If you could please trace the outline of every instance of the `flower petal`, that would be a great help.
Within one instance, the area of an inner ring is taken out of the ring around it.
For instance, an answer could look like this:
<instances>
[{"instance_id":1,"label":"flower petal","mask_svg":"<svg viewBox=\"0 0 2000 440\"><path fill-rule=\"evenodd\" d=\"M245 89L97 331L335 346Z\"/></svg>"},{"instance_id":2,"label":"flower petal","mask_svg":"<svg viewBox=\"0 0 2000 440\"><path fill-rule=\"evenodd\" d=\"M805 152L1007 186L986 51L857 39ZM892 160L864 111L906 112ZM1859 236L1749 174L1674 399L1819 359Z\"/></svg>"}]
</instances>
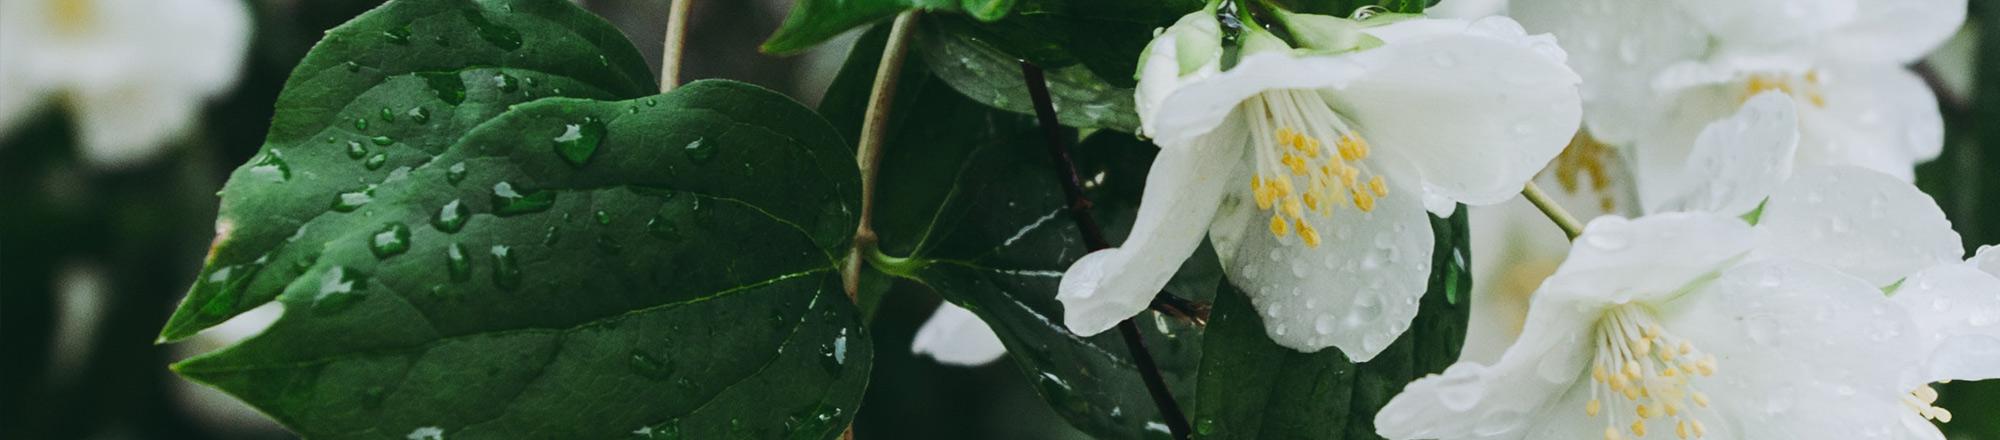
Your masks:
<instances>
[{"instance_id":1,"label":"flower petal","mask_svg":"<svg viewBox=\"0 0 2000 440\"><path fill-rule=\"evenodd\" d=\"M1655 74L1673 63L1700 57L1708 51L1709 41L1701 32L1689 32L1696 25L1672 2L1616 0L1512 0L1508 12L1530 31L1554 33L1568 53L1567 63L1586 80L1581 87L1585 110L1585 123L1591 135L1612 145L1626 146L1641 138L1658 114L1660 103L1651 85Z\"/></svg>"},{"instance_id":2,"label":"flower petal","mask_svg":"<svg viewBox=\"0 0 2000 440\"><path fill-rule=\"evenodd\" d=\"M1940 45L1959 29L1966 19L1968 0L1901 0L1887 1L1859 1L1855 20L1826 36L1821 46L1826 58L1899 65L1912 63Z\"/></svg>"},{"instance_id":3,"label":"flower petal","mask_svg":"<svg viewBox=\"0 0 2000 440\"><path fill-rule=\"evenodd\" d=\"M1143 310L1184 261L1198 247L1224 193L1233 188L1229 186L1245 148L1246 123L1235 118L1186 146L1165 145L1151 167L1135 223L1122 246L1096 251L1075 262L1064 274L1057 297L1064 304L1066 325L1077 335L1094 335Z\"/></svg>"},{"instance_id":4,"label":"flower petal","mask_svg":"<svg viewBox=\"0 0 2000 440\"><path fill-rule=\"evenodd\" d=\"M1580 383L1587 387L1588 376L1583 373L1591 357L1589 337L1601 314L1601 308L1579 307L1567 300L1536 295L1521 336L1491 365L1460 360L1441 375L1428 376L1411 383L1375 416L1377 434L1390 439L1472 439L1578 438L1567 436L1550 437L1526 435L1528 430L1548 430L1537 422L1548 419L1569 419L1559 412L1583 413L1581 406L1559 407L1558 400ZM1602 433L1600 429L1582 432Z\"/></svg>"},{"instance_id":5,"label":"flower petal","mask_svg":"<svg viewBox=\"0 0 2000 440\"><path fill-rule=\"evenodd\" d=\"M1920 380L1924 383L1952 380L1977 380L2000 378L2000 279L1980 270L1972 263L1946 265L1930 268L1911 276L1902 282L1892 298L1894 303L1905 308L1914 316L1929 357Z\"/></svg>"},{"instance_id":6,"label":"flower petal","mask_svg":"<svg viewBox=\"0 0 2000 440\"><path fill-rule=\"evenodd\" d=\"M1764 48L1812 41L1856 19L1858 0L1679 0L1677 2L1686 15L1707 29L1718 44L1728 47L1745 47Z\"/></svg>"},{"instance_id":7,"label":"flower petal","mask_svg":"<svg viewBox=\"0 0 2000 440\"><path fill-rule=\"evenodd\" d=\"M1139 70L1139 80L1135 95L1136 109L1142 120L1142 132L1151 135L1157 132L1154 123L1156 113L1169 95L1187 85L1216 74L1220 71L1221 39L1219 26L1212 10L1205 9L1184 16L1152 41L1143 52ZM1190 63L1200 66L1190 71L1185 67Z\"/></svg>"},{"instance_id":8,"label":"flower petal","mask_svg":"<svg viewBox=\"0 0 2000 440\"><path fill-rule=\"evenodd\" d=\"M1509 199L1568 144L1579 124L1581 110L1577 87L1580 80L1562 61L1563 55L1548 36L1526 36L1516 23L1504 17L1491 17L1471 22L1452 20L1410 20L1368 30L1385 41L1384 46L1355 53L1351 58L1365 69L1361 77L1321 92L1338 113L1351 120L1363 137L1383 151L1408 161L1422 177L1424 191L1469 204L1493 204Z\"/></svg>"},{"instance_id":9,"label":"flower petal","mask_svg":"<svg viewBox=\"0 0 2000 440\"><path fill-rule=\"evenodd\" d=\"M1914 181L1914 164L1938 157L1943 145L1943 121L1934 92L1914 73L1895 65L1861 67L1847 66L1825 69L1821 77L1825 79L1823 106L1801 106L1801 163L1823 165L1856 165L1894 175L1906 181Z\"/></svg>"},{"instance_id":10,"label":"flower petal","mask_svg":"<svg viewBox=\"0 0 2000 440\"><path fill-rule=\"evenodd\" d=\"M1324 243L1309 248L1293 235L1274 237L1265 221L1269 216L1239 194L1224 203L1228 210L1216 225L1237 227L1236 232L1217 232L1216 247L1229 280L1246 293L1263 315L1268 335L1279 344L1306 353L1332 346L1340 348L1347 357L1358 362L1370 360L1405 331L1418 310L1418 300L1426 290L1434 239L1423 207L1415 191L1392 191L1377 200L1373 211L1336 210L1331 220L1319 224ZM1391 177L1391 188L1403 184Z\"/></svg>"},{"instance_id":11,"label":"flower petal","mask_svg":"<svg viewBox=\"0 0 2000 440\"><path fill-rule=\"evenodd\" d=\"M166 88L145 84L133 84L114 88L90 88L70 91L70 103L75 115L80 146L84 158L95 166L106 168L120 168L139 164L161 154L167 146L190 127L203 99Z\"/></svg>"},{"instance_id":12,"label":"flower petal","mask_svg":"<svg viewBox=\"0 0 2000 440\"><path fill-rule=\"evenodd\" d=\"M1711 283L1658 308L1664 329L1690 342L1694 348L1717 358L1714 375L1702 378L1697 386L1710 397L1716 414L1724 419L1709 422L1729 426L1745 439L1810 438L1856 438L1867 433L1885 433L1901 429L1899 416L1906 411L1898 399L1909 391L1902 378L1909 359L1917 354L1914 328L1909 316L1866 282L1822 266L1793 261L1761 261L1730 269Z\"/></svg>"},{"instance_id":13,"label":"flower petal","mask_svg":"<svg viewBox=\"0 0 2000 440\"><path fill-rule=\"evenodd\" d=\"M1360 74L1361 67L1345 56L1299 55L1284 51L1265 51L1245 56L1231 69L1210 75L1205 75L1177 86L1158 103L1158 109L1152 112L1150 121L1145 122L1154 139L1165 149L1192 144L1191 140L1215 130L1236 111L1241 102L1262 92L1281 89L1317 89L1349 81Z\"/></svg>"},{"instance_id":14,"label":"flower petal","mask_svg":"<svg viewBox=\"0 0 2000 440\"><path fill-rule=\"evenodd\" d=\"M913 354L927 354L942 364L964 366L978 366L993 362L1006 353L1006 349L994 331L973 313L954 304L947 302L941 304L930 318L916 332L911 349Z\"/></svg>"},{"instance_id":15,"label":"flower petal","mask_svg":"<svg viewBox=\"0 0 2000 440\"><path fill-rule=\"evenodd\" d=\"M1817 167L1803 169L1768 200L1757 226L1757 254L1761 257L1782 257L1826 265L1884 287L1910 274L1929 267L1960 261L1963 251L1960 238L1935 202L1915 187L1884 174L1854 167Z\"/></svg>"},{"instance_id":16,"label":"flower petal","mask_svg":"<svg viewBox=\"0 0 2000 440\"><path fill-rule=\"evenodd\" d=\"M1665 213L1630 220L1609 215L1591 221L1570 251L1569 256L1536 294L1536 298L1552 297L1591 302L1600 306L1658 299L1676 294L1692 283L1710 277L1750 251L1753 234L1750 226L1733 217L1704 213Z\"/></svg>"},{"instance_id":17,"label":"flower petal","mask_svg":"<svg viewBox=\"0 0 2000 440\"><path fill-rule=\"evenodd\" d=\"M1761 93L1747 102L1730 118L1710 124L1702 130L1694 142L1693 150L1678 181L1684 188L1677 197L1652 208L1652 212L1681 211L1697 211L1739 216L1754 209L1790 176L1798 140L1798 125L1794 101L1782 92Z\"/></svg>"}]
</instances>

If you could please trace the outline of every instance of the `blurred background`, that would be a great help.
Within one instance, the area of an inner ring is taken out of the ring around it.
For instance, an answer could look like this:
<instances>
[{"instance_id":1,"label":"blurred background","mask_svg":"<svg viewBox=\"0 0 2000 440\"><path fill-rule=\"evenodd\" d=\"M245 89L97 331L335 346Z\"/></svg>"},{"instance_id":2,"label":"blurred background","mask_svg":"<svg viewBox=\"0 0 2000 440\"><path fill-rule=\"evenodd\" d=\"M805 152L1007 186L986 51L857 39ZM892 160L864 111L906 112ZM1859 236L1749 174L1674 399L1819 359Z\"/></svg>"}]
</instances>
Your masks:
<instances>
[{"instance_id":1,"label":"blurred background","mask_svg":"<svg viewBox=\"0 0 2000 440\"><path fill-rule=\"evenodd\" d=\"M64 19L91 11L63 9L92 4L105 7L239 1L100 0L96 1L0 0L0 342L0 439L114 439L293 438L287 432L234 399L172 376L166 364L221 347L255 322L233 322L185 344L154 345L156 332L194 277L211 235L218 191L231 170L258 151L285 77L323 32L380 3L374 0L243 0L245 26L234 34L140 44L160 34L107 32L85 39L96 47L136 47L100 61L34 35L82 35L92 30ZM927 291L892 292L874 323L879 348L875 376L855 428L859 438L1083 438L1051 413L1009 363L976 368L948 367L908 354L911 336L940 300ZM1981 35L2000 35L2000 6L1974 1L1966 30L1920 68L1939 88L1950 140L1942 159L1920 168L1920 186L1936 196L1970 246L2000 242L2000 103L2000 44L1980 46ZM790 10L790 0L695 1L683 77L726 78L761 84L814 106L845 56L852 34L803 55L773 58L755 50ZM1947 384L1940 405L1959 414L1945 429L1954 440L2000 440L2000 381ZM579 2L621 28L657 69L666 0L584 0ZM199 14L179 20L211 34L232 32L232 26L205 26ZM138 15L135 26L172 26L177 20ZM217 71L180 71L214 57ZM67 64L83 72L37 71L44 64ZM136 72L124 77L88 74L107 70Z\"/></svg>"}]
</instances>

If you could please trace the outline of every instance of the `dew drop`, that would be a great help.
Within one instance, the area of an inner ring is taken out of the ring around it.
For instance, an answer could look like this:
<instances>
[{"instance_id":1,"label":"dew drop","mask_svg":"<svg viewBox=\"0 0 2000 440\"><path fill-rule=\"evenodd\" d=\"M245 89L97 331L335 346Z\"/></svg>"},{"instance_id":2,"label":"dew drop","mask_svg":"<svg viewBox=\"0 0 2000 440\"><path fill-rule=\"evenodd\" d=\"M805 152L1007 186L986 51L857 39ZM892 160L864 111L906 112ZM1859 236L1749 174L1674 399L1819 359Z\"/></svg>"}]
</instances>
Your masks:
<instances>
[{"instance_id":1,"label":"dew drop","mask_svg":"<svg viewBox=\"0 0 2000 440\"><path fill-rule=\"evenodd\" d=\"M461 230L470 217L469 209L459 199L455 199L441 207L439 211L432 220L432 224L438 231L449 233L455 233Z\"/></svg>"},{"instance_id":2,"label":"dew drop","mask_svg":"<svg viewBox=\"0 0 2000 440\"><path fill-rule=\"evenodd\" d=\"M363 190L346 192L338 194L330 207L334 211L346 213L347 212L352 212L372 201L372 188Z\"/></svg>"},{"instance_id":3,"label":"dew drop","mask_svg":"<svg viewBox=\"0 0 2000 440\"><path fill-rule=\"evenodd\" d=\"M581 124L567 124L562 133L552 139L554 151L573 167L583 167L597 150L606 130L605 124L594 119L586 118Z\"/></svg>"},{"instance_id":4,"label":"dew drop","mask_svg":"<svg viewBox=\"0 0 2000 440\"><path fill-rule=\"evenodd\" d=\"M410 246L411 232L407 226L399 222L393 222L387 224L370 237L369 246L372 253L379 259L386 259L406 252Z\"/></svg>"},{"instance_id":5,"label":"dew drop","mask_svg":"<svg viewBox=\"0 0 2000 440\"><path fill-rule=\"evenodd\" d=\"M684 153L689 160L697 164L705 163L713 159L717 152L714 143L705 141L705 139L698 139L689 143L684 146Z\"/></svg>"},{"instance_id":6,"label":"dew drop","mask_svg":"<svg viewBox=\"0 0 2000 440\"><path fill-rule=\"evenodd\" d=\"M666 380L672 378L675 368L670 360L636 349L631 351L629 358L628 365L635 374L654 380Z\"/></svg>"},{"instance_id":7,"label":"dew drop","mask_svg":"<svg viewBox=\"0 0 2000 440\"><path fill-rule=\"evenodd\" d=\"M448 168L446 176L447 182L454 185L464 180L466 176L466 165L462 162L457 162Z\"/></svg>"},{"instance_id":8,"label":"dew drop","mask_svg":"<svg viewBox=\"0 0 2000 440\"><path fill-rule=\"evenodd\" d=\"M511 51L521 48L523 44L522 34L517 30L494 23L478 12L473 10L465 10L464 15L467 21L473 24L480 38L490 44L505 51Z\"/></svg>"},{"instance_id":9,"label":"dew drop","mask_svg":"<svg viewBox=\"0 0 2000 440\"><path fill-rule=\"evenodd\" d=\"M414 107L406 113L412 121L418 124L427 124L430 119L430 111L424 107Z\"/></svg>"},{"instance_id":10,"label":"dew drop","mask_svg":"<svg viewBox=\"0 0 2000 440\"><path fill-rule=\"evenodd\" d=\"M387 146L392 144L395 142L394 139L388 136L375 136L370 139L371 143L378 146Z\"/></svg>"},{"instance_id":11,"label":"dew drop","mask_svg":"<svg viewBox=\"0 0 2000 440\"><path fill-rule=\"evenodd\" d=\"M546 211L554 205L556 193L552 191L542 190L530 191L524 194L517 190L511 183L503 181L493 185L492 203L495 215L503 216L509 216Z\"/></svg>"},{"instance_id":12,"label":"dew drop","mask_svg":"<svg viewBox=\"0 0 2000 440\"><path fill-rule=\"evenodd\" d=\"M364 166L369 170L378 170L386 164L387 158L384 153L377 153L364 160Z\"/></svg>"},{"instance_id":13,"label":"dew drop","mask_svg":"<svg viewBox=\"0 0 2000 440\"><path fill-rule=\"evenodd\" d=\"M446 258L447 266L450 278L456 282L462 282L470 279L470 262L463 244L459 243L454 243L446 249Z\"/></svg>"},{"instance_id":14,"label":"dew drop","mask_svg":"<svg viewBox=\"0 0 2000 440\"><path fill-rule=\"evenodd\" d=\"M514 77L503 73L499 73L492 76L493 86L502 92L509 93L517 91L520 86L520 81Z\"/></svg>"},{"instance_id":15,"label":"dew drop","mask_svg":"<svg viewBox=\"0 0 2000 440\"><path fill-rule=\"evenodd\" d=\"M425 72L418 74L437 98L450 105L460 105L466 98L466 87L462 79L457 73L449 72Z\"/></svg>"},{"instance_id":16,"label":"dew drop","mask_svg":"<svg viewBox=\"0 0 2000 440\"><path fill-rule=\"evenodd\" d=\"M410 42L411 30L407 24L382 32L386 40L393 44L400 45L408 45Z\"/></svg>"},{"instance_id":17,"label":"dew drop","mask_svg":"<svg viewBox=\"0 0 2000 440\"><path fill-rule=\"evenodd\" d=\"M351 159L360 159L366 156L368 151L367 148L357 141L350 141L347 145L347 156Z\"/></svg>"},{"instance_id":18,"label":"dew drop","mask_svg":"<svg viewBox=\"0 0 2000 440\"><path fill-rule=\"evenodd\" d=\"M366 277L361 272L342 266L334 266L326 271L321 278L319 288L312 299L312 309L317 312L339 312L351 307L362 298L357 290L366 285Z\"/></svg>"},{"instance_id":19,"label":"dew drop","mask_svg":"<svg viewBox=\"0 0 2000 440\"><path fill-rule=\"evenodd\" d=\"M494 263L493 280L496 286L506 290L513 290L519 287L522 281L522 274L515 257L510 247L502 245L494 245L490 250Z\"/></svg>"},{"instance_id":20,"label":"dew drop","mask_svg":"<svg viewBox=\"0 0 2000 440\"><path fill-rule=\"evenodd\" d=\"M291 170L281 151L276 149L272 149L259 157L249 169L251 175L270 182L287 182L291 176Z\"/></svg>"}]
</instances>

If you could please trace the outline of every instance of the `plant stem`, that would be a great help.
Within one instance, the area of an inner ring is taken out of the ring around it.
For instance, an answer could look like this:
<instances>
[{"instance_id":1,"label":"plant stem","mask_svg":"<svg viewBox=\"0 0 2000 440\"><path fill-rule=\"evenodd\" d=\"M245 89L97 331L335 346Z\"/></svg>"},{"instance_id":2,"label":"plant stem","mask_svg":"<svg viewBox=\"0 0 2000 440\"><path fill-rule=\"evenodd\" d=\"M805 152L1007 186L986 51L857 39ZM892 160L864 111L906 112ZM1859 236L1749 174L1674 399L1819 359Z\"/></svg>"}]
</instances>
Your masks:
<instances>
[{"instance_id":1,"label":"plant stem","mask_svg":"<svg viewBox=\"0 0 2000 440\"><path fill-rule=\"evenodd\" d=\"M1565 210L1545 193L1534 183L1530 181L1523 188L1522 195L1526 198L1560 228L1570 240L1574 240L1582 233L1582 227L1578 220Z\"/></svg>"},{"instance_id":2,"label":"plant stem","mask_svg":"<svg viewBox=\"0 0 2000 440\"><path fill-rule=\"evenodd\" d=\"M1083 235L1089 250L1095 251L1111 247L1089 210L1091 203L1082 192L1081 181L1067 145L1066 138L1057 118L1042 70L1034 64L1023 61L1021 67L1040 125L1044 132L1048 151L1054 163L1058 179L1062 184L1067 201L1067 210ZM1190 439L1190 429L1185 415L1171 394L1136 324L1129 317L1118 325L1119 331L1148 390L1173 437L1177 439ZM1155 296L1154 305L1172 304L1177 298L1165 301L1160 298L1173 298L1163 293Z\"/></svg>"},{"instance_id":3,"label":"plant stem","mask_svg":"<svg viewBox=\"0 0 2000 440\"><path fill-rule=\"evenodd\" d=\"M686 38L686 25L693 0L672 0L669 7L668 21L665 27L661 65L660 92L664 93L670 91L680 84L679 74Z\"/></svg>"},{"instance_id":4,"label":"plant stem","mask_svg":"<svg viewBox=\"0 0 2000 440\"><path fill-rule=\"evenodd\" d=\"M917 10L909 10L901 13L895 18L881 57L865 115L856 158L861 180L862 203L858 225L854 235L853 244L843 275L843 285L851 300L857 294L861 268L868 254L879 240L872 228L872 218L876 199L877 173L882 154L882 146L887 134L890 114L895 92L917 16Z\"/></svg>"}]
</instances>

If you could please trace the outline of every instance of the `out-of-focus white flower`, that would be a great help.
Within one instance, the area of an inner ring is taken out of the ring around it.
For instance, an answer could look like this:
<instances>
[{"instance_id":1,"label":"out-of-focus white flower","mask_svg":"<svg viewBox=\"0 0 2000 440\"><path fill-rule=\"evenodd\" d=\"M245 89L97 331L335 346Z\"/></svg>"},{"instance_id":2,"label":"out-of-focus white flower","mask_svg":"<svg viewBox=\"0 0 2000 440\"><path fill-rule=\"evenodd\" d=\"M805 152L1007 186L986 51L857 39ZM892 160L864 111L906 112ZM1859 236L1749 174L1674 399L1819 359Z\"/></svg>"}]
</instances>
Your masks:
<instances>
[{"instance_id":1,"label":"out-of-focus white flower","mask_svg":"<svg viewBox=\"0 0 2000 440\"><path fill-rule=\"evenodd\" d=\"M1698 0L1670 1L1584 0L1515 0L1509 12L1531 29L1555 33L1570 52L1569 62L1585 79L1586 125L1593 136L1629 149L1639 181L1641 202L1651 207L1685 184L1676 179L1693 139L1706 124L1729 115L1751 96L1771 89L1794 96L1801 134L1797 157L1802 165L1859 165L1910 180L1916 163L1936 157L1942 146L1942 120L1933 94L1917 76L1903 67L1938 46L1965 20L1966 0Z\"/></svg>"},{"instance_id":2,"label":"out-of-focus white flower","mask_svg":"<svg viewBox=\"0 0 2000 440\"><path fill-rule=\"evenodd\" d=\"M102 168L128 166L150 159L194 122L202 102L227 90L236 81L248 47L250 23L247 8L238 0L9 0L0 4L0 134L46 102L58 103L71 113L84 159Z\"/></svg>"},{"instance_id":3,"label":"out-of-focus white flower","mask_svg":"<svg viewBox=\"0 0 2000 440\"><path fill-rule=\"evenodd\" d=\"M1264 316L1268 334L1280 345L1307 352L1335 345L1353 360L1369 360L1407 329L1428 280L1432 236L1425 210L1448 212L1454 203L1487 204L1505 201L1564 147L1578 124L1577 78L1562 62L1562 53L1547 36L1528 36L1508 18L1467 21L1390 17L1355 22L1333 17L1288 13L1283 20L1304 47L1294 49L1259 27L1246 26L1240 63L1224 71L1211 11L1192 14L1154 40L1142 61L1138 101L1143 131L1163 148L1150 173L1137 220L1124 246L1091 253L1065 272L1057 298L1064 302L1066 324L1077 334L1093 335L1142 310L1207 234L1212 238L1230 281L1247 293Z\"/></svg>"},{"instance_id":4,"label":"out-of-focus white flower","mask_svg":"<svg viewBox=\"0 0 2000 440\"><path fill-rule=\"evenodd\" d=\"M1429 16L1439 18L1474 19L1489 16L1506 14L1509 0L1444 0L1425 9L1424 13Z\"/></svg>"},{"instance_id":5,"label":"out-of-focus white flower","mask_svg":"<svg viewBox=\"0 0 2000 440\"><path fill-rule=\"evenodd\" d=\"M1005 347L991 328L971 311L947 302L941 304L934 313L918 330L913 340L911 349L913 354L926 354L943 364L965 366L976 366L993 362L1006 353Z\"/></svg>"},{"instance_id":6,"label":"out-of-focus white flower","mask_svg":"<svg viewBox=\"0 0 2000 440\"><path fill-rule=\"evenodd\" d=\"M1413 382L1375 417L1378 433L1392 439L1611 439L1660 437L1736 439L1801 438L1894 438L1907 413L1895 397L1905 393L1900 376L1913 352L1910 319L1871 283L1827 267L1786 258L1754 257L1763 233L1737 217L1705 213L1665 213L1632 220L1607 216L1590 222L1571 254L1533 297L1525 330L1495 363L1459 362L1442 374Z\"/></svg>"}]
</instances>

